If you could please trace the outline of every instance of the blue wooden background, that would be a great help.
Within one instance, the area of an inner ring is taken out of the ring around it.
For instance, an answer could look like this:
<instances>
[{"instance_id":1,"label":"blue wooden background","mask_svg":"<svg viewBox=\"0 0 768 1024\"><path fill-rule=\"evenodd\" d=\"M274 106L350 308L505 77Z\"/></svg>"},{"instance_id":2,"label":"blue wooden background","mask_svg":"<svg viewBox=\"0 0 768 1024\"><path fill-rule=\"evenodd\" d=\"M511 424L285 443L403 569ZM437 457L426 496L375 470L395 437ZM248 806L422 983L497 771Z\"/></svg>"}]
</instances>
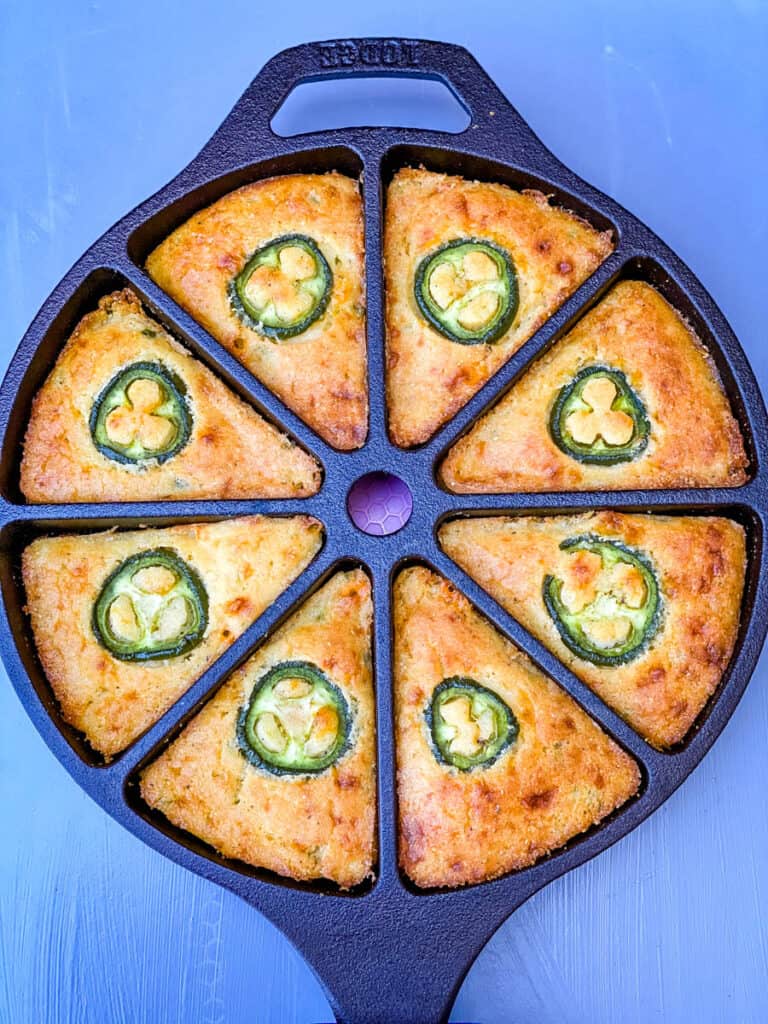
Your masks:
<instances>
[{"instance_id":1,"label":"blue wooden background","mask_svg":"<svg viewBox=\"0 0 768 1024\"><path fill-rule=\"evenodd\" d=\"M0 361L4 365L40 303L72 262L114 220L169 179L200 148L262 63L276 50L308 39L376 34L445 37L471 48L547 144L582 175L641 216L689 262L718 300L768 388L765 301L768 239L766 85L768 10L761 0L521 3L504 0L368 0L353 14L342 0L264 2L59 2L14 3L0 0ZM331 1018L320 986L282 935L235 898L158 857L110 820L80 792L39 740L2 673L0 680L0 1020L5 1024L239 1024L302 1024ZM465 981L453 1018L492 1024L645 1024L649 1021L760 1024L768 1020L768 824L765 798L768 664L765 656L744 700L709 758L659 813L616 847L533 898L497 933ZM308 118L404 121L451 119L452 111L426 86L387 94L370 84L334 88L335 110L305 97L286 119L297 128Z\"/></svg>"}]
</instances>

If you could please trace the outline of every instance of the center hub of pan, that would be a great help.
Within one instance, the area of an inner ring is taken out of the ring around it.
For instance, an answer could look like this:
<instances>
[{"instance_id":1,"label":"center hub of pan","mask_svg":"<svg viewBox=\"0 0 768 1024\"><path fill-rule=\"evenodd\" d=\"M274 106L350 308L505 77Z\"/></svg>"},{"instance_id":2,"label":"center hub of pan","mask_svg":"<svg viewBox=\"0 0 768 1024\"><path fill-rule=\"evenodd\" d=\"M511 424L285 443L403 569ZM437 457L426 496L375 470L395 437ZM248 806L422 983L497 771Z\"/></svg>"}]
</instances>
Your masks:
<instances>
[{"instance_id":1,"label":"center hub of pan","mask_svg":"<svg viewBox=\"0 0 768 1024\"><path fill-rule=\"evenodd\" d=\"M392 534L404 527L411 517L413 506L412 494L406 483L398 477L390 473L379 471L363 475L352 486L347 497L347 508L352 521L362 531L373 536L384 536Z\"/></svg>"}]
</instances>

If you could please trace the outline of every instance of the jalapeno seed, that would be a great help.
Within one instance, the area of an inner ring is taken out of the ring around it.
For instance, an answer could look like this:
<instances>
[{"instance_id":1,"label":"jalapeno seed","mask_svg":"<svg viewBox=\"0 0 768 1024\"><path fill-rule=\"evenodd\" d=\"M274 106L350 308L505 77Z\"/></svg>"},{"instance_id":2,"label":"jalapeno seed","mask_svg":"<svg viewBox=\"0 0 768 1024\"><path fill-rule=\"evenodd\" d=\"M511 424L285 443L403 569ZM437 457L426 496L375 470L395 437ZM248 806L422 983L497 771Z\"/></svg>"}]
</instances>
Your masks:
<instances>
[{"instance_id":1,"label":"jalapeno seed","mask_svg":"<svg viewBox=\"0 0 768 1024\"><path fill-rule=\"evenodd\" d=\"M565 540L560 546L569 556L563 577L547 576L544 581L543 596L546 608L566 646L579 657L598 665L616 665L631 661L643 651L656 633L660 624L661 598L656 570L646 555L619 542L592 535L586 535Z\"/></svg>"},{"instance_id":2,"label":"jalapeno seed","mask_svg":"<svg viewBox=\"0 0 768 1024\"><path fill-rule=\"evenodd\" d=\"M578 461L597 464L616 464L638 458L648 446L650 425L644 404L621 371L605 366L595 365L584 369L557 394L550 419L550 435L561 450Z\"/></svg>"},{"instance_id":3,"label":"jalapeno seed","mask_svg":"<svg viewBox=\"0 0 768 1024\"><path fill-rule=\"evenodd\" d=\"M139 362L124 368L109 382L95 401L90 415L90 429L94 444L103 455L118 463L138 465L154 460L164 462L178 453L188 441L191 433L192 421L183 382L158 363Z\"/></svg>"},{"instance_id":4,"label":"jalapeno seed","mask_svg":"<svg viewBox=\"0 0 768 1024\"><path fill-rule=\"evenodd\" d=\"M288 235L272 240L252 254L240 272L230 283L230 300L234 312L248 327L266 336L277 340L296 336L302 333L324 313L329 302L333 284L333 277L328 262L313 239L301 235Z\"/></svg>"},{"instance_id":5,"label":"jalapeno seed","mask_svg":"<svg viewBox=\"0 0 768 1024\"><path fill-rule=\"evenodd\" d=\"M476 239L458 239L450 242L424 257L416 271L414 285L415 298L420 311L431 325L447 338L461 344L489 344L499 339L511 326L518 308L517 276L510 254L495 243Z\"/></svg>"},{"instance_id":6,"label":"jalapeno seed","mask_svg":"<svg viewBox=\"0 0 768 1024\"><path fill-rule=\"evenodd\" d=\"M240 750L251 764L275 774L317 774L331 767L348 749L351 732L351 712L349 704L341 689L314 664L306 662L284 662L275 666L255 682L248 703L242 708L238 719L237 738Z\"/></svg>"},{"instance_id":7,"label":"jalapeno seed","mask_svg":"<svg viewBox=\"0 0 768 1024\"><path fill-rule=\"evenodd\" d=\"M207 626L207 595L198 574L171 549L160 548L130 556L107 578L94 605L93 628L98 641L116 658L127 661L135 661L174 657L187 652L200 642Z\"/></svg>"},{"instance_id":8,"label":"jalapeno seed","mask_svg":"<svg viewBox=\"0 0 768 1024\"><path fill-rule=\"evenodd\" d=\"M469 678L453 677L443 681L435 689L425 714L434 754L439 762L464 771L490 766L515 741L519 731L518 722L513 712L498 694Z\"/></svg>"}]
</instances>

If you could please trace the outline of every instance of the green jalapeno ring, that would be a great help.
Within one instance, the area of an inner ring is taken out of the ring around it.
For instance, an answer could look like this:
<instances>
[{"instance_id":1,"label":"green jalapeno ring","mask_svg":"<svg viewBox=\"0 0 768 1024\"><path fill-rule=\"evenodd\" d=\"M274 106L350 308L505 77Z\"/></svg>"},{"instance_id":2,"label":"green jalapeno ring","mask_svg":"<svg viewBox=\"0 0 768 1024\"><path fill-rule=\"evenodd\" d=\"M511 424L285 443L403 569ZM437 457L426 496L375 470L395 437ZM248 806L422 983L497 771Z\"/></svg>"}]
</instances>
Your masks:
<instances>
[{"instance_id":1,"label":"green jalapeno ring","mask_svg":"<svg viewBox=\"0 0 768 1024\"><path fill-rule=\"evenodd\" d=\"M89 428L94 445L101 454L113 461L126 465L139 465L152 461L162 464L177 454L189 441L192 430L192 417L186 396L187 392L186 385L180 377L159 363L146 361L140 361L123 368L109 381L94 401L89 418ZM174 436L164 448L154 451L144 448L140 440L133 439L128 445L122 445L109 438L106 425L107 418L117 408L131 405L127 392L133 382L145 379L156 383L164 396L163 401L150 415L162 417L175 427Z\"/></svg>"},{"instance_id":2,"label":"green jalapeno ring","mask_svg":"<svg viewBox=\"0 0 768 1024\"><path fill-rule=\"evenodd\" d=\"M581 369L572 380L560 390L552 408L549 423L550 435L559 449L576 460L586 464L612 465L634 460L642 455L649 443L651 427L645 405L622 371L606 365L594 364ZM566 423L572 412L587 407L581 396L588 381L594 377L605 377L612 381L617 392L610 409L621 411L630 416L634 424L633 434L627 443L619 446L607 444L599 435L591 445L578 442L569 434Z\"/></svg>"},{"instance_id":3,"label":"green jalapeno ring","mask_svg":"<svg viewBox=\"0 0 768 1024\"><path fill-rule=\"evenodd\" d=\"M317 665L302 661L281 662L269 670L256 681L247 702L241 709L237 720L236 735L239 748L244 757L255 767L277 775L314 775L322 773L338 761L350 749L352 736L352 712L343 691ZM294 700L303 701L306 712L313 715L324 708L331 707L338 719L337 734L330 747L316 756L307 753L305 748L310 737L309 733L300 741L286 731L280 718L281 707ZM258 723L261 716L268 713L277 718L279 726L285 734L285 745L282 751L268 749L258 735ZM276 698L274 692L276 686L282 681L289 679L304 680L311 688L309 693L297 698Z\"/></svg>"},{"instance_id":4,"label":"green jalapeno ring","mask_svg":"<svg viewBox=\"0 0 768 1024\"><path fill-rule=\"evenodd\" d=\"M463 345L491 344L499 340L511 327L519 307L519 292L515 267L510 254L497 244L484 239L472 238L462 238L448 242L424 257L418 265L414 280L414 294L417 305L423 316L437 331L450 340ZM435 302L429 291L430 276L440 263L448 262L458 266L469 251L480 251L493 260L499 272L498 287L489 289L487 283L476 286L451 304L446 310L441 309ZM474 331L462 327L456 318L463 306L478 294L481 291L495 290L500 299L498 311L486 325Z\"/></svg>"},{"instance_id":5,"label":"green jalapeno ring","mask_svg":"<svg viewBox=\"0 0 768 1024\"><path fill-rule=\"evenodd\" d=\"M206 590L197 572L172 549L163 547L137 553L122 561L106 579L93 607L92 628L98 642L114 657L123 661L146 661L177 657L188 652L200 643L208 626L208 598ZM147 643L147 633L151 633L159 622L159 614L168 603L161 598L180 598L184 601L186 618L177 635ZM133 578L143 569L159 568L167 570L176 577L176 581L168 593L153 601L139 594ZM116 635L109 621L110 610L114 602L124 594L130 598L138 630L142 634L136 640L122 639ZM158 607L149 610L152 617L147 623L142 607L142 603Z\"/></svg>"},{"instance_id":6,"label":"green jalapeno ring","mask_svg":"<svg viewBox=\"0 0 768 1024\"><path fill-rule=\"evenodd\" d=\"M234 313L247 327L275 341L291 338L303 333L324 314L330 301L333 285L333 274L329 264L313 238L299 234L289 234L273 239L252 253L241 270L229 283L228 287L230 303ZM246 293L246 287L253 273L262 265L277 267L280 251L287 246L297 246L309 254L315 262L315 276L302 282L301 290L309 294L314 302L309 311L294 322L281 322L274 311L265 318L266 309L259 309L251 302Z\"/></svg>"},{"instance_id":7,"label":"green jalapeno ring","mask_svg":"<svg viewBox=\"0 0 768 1024\"><path fill-rule=\"evenodd\" d=\"M436 687L424 713L433 753L438 762L465 772L478 768L489 768L514 743L519 733L519 723L514 713L498 694L468 677L448 677ZM474 756L449 751L449 747L454 738L454 733L449 734L450 727L442 717L442 708L453 699L467 696L471 705L472 713L478 716L487 710L493 715L494 733L487 741L481 743L480 749Z\"/></svg>"},{"instance_id":8,"label":"green jalapeno ring","mask_svg":"<svg viewBox=\"0 0 768 1024\"><path fill-rule=\"evenodd\" d=\"M597 647L589 640L579 619L591 605L579 612L571 612L564 605L561 598L562 580L550 574L545 577L543 585L543 598L545 606L563 642L570 651L582 659L599 666L612 666L625 664L635 659L645 651L661 625L663 608L660 587L656 570L649 558L642 552L625 544L593 534L587 534L567 539L560 544L561 550L588 550L600 555L603 565L624 562L634 567L639 571L646 589L646 600L639 609L632 609L613 599L613 604L621 608L621 614L630 620L630 633L626 640L607 650ZM600 602L601 594L592 604Z\"/></svg>"}]
</instances>

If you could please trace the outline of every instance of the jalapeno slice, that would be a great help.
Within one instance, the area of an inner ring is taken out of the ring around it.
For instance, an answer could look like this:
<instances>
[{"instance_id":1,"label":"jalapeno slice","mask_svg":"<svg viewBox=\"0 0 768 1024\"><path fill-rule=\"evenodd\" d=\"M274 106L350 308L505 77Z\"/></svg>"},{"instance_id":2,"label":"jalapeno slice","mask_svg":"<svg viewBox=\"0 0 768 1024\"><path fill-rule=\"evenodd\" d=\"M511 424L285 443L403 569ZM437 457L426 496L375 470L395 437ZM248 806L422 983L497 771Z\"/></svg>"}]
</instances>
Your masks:
<instances>
[{"instance_id":1,"label":"jalapeno slice","mask_svg":"<svg viewBox=\"0 0 768 1024\"><path fill-rule=\"evenodd\" d=\"M510 254L495 243L473 238L452 240L425 257L416 270L414 286L415 299L422 314L433 327L449 340L465 345L490 344L498 340L510 327L516 314L519 300L516 271Z\"/></svg>"},{"instance_id":2,"label":"jalapeno slice","mask_svg":"<svg viewBox=\"0 0 768 1024\"><path fill-rule=\"evenodd\" d=\"M593 365L582 369L570 383L561 389L555 401L550 418L550 433L554 441L563 452L582 463L610 465L633 460L639 457L647 447L650 431L650 425L644 404L621 371L604 365Z\"/></svg>"},{"instance_id":3,"label":"jalapeno slice","mask_svg":"<svg viewBox=\"0 0 768 1024\"><path fill-rule=\"evenodd\" d=\"M189 651L201 641L208 624L208 598L203 584L197 573L171 548L159 548L135 554L121 563L105 582L95 603L93 613L93 628L98 641L115 657L124 661L145 661L179 656Z\"/></svg>"},{"instance_id":4,"label":"jalapeno slice","mask_svg":"<svg viewBox=\"0 0 768 1024\"><path fill-rule=\"evenodd\" d=\"M565 580L548 574L544 580L543 597L546 608L566 646L579 657L596 665L605 666L624 664L639 656L659 629L661 615L661 595L656 570L645 554L621 543L592 534L565 539L559 547L573 556Z\"/></svg>"},{"instance_id":5,"label":"jalapeno slice","mask_svg":"<svg viewBox=\"0 0 768 1024\"><path fill-rule=\"evenodd\" d=\"M497 694L470 678L464 677L451 677L440 683L435 689L425 714L435 756L439 762L464 771L491 766L516 739L519 731L517 718L509 707Z\"/></svg>"},{"instance_id":6,"label":"jalapeno slice","mask_svg":"<svg viewBox=\"0 0 768 1024\"><path fill-rule=\"evenodd\" d=\"M326 770L337 761L349 747L352 718L349 705L341 689L328 678L322 670L312 663L295 661L281 663L268 670L255 684L248 702L241 710L237 726L237 739L241 751L251 764L275 774L317 774Z\"/></svg>"},{"instance_id":7,"label":"jalapeno slice","mask_svg":"<svg viewBox=\"0 0 768 1024\"><path fill-rule=\"evenodd\" d=\"M97 449L108 458L119 463L138 465L153 460L162 463L176 455L190 440L192 419L186 396L186 388L182 380L158 363L137 362L121 370L104 388L93 404L89 423L92 439Z\"/></svg>"},{"instance_id":8,"label":"jalapeno slice","mask_svg":"<svg viewBox=\"0 0 768 1024\"><path fill-rule=\"evenodd\" d=\"M274 239L253 253L241 271L230 283L230 301L235 314L250 328L268 337L279 340L296 336L302 333L323 314L329 302L333 284L333 276L329 265L316 243L307 236L293 234Z\"/></svg>"}]
</instances>

